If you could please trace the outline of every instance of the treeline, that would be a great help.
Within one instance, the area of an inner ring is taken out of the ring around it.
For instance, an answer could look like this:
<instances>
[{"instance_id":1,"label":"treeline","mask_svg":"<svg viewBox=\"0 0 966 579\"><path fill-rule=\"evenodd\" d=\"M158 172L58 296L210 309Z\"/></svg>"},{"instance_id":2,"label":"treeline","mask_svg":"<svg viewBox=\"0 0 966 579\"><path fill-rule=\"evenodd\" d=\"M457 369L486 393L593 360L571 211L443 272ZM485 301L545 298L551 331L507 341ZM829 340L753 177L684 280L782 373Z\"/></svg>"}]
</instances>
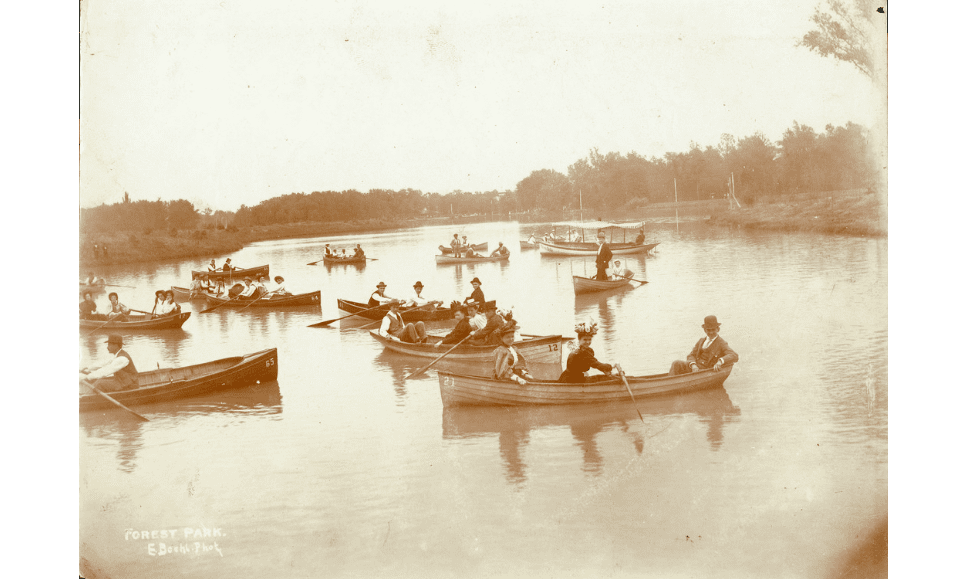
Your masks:
<instances>
[{"instance_id":1,"label":"treeline","mask_svg":"<svg viewBox=\"0 0 966 579\"><path fill-rule=\"evenodd\" d=\"M198 227L242 227L285 223L408 219L423 216L463 215L570 209L585 208L599 210L633 208L649 203L675 201L687 201L725 198L733 174L736 194L743 203L802 192L870 188L875 184L875 167L871 159L868 130L852 122L843 127L826 126L822 133L796 122L776 144L760 133L739 139L724 133L716 146L702 146L692 142L687 152L647 158L634 152L600 154L597 148L568 167L567 175L551 169L536 170L518 183L513 191L426 193L414 189L392 190L375 189L365 193L354 190L295 193L269 199L251 207L243 205L236 213L206 211L200 215L189 201L130 201L126 193L122 203L81 210L82 229L94 231L124 230L187 229Z\"/></svg>"}]
</instances>

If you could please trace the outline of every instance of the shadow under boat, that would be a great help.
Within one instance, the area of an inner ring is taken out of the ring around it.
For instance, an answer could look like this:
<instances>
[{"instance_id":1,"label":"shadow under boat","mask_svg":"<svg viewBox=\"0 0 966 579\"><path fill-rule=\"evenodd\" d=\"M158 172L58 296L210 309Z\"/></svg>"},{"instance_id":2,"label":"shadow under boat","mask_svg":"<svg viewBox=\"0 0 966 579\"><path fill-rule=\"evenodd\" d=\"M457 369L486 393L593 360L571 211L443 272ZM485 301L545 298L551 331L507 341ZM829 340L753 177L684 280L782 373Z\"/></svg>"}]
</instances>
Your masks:
<instances>
[{"instance_id":1,"label":"shadow under boat","mask_svg":"<svg viewBox=\"0 0 966 579\"><path fill-rule=\"evenodd\" d=\"M638 454L642 454L645 442L639 427L637 409L646 421L652 418L695 415L706 428L706 436L710 449L715 451L721 448L724 440L724 425L736 421L741 411L733 403L723 387L663 398L642 400L637 402L618 402L584 405L517 407L496 406L460 407L444 407L442 415L442 434L444 440L458 440L497 435L508 481L516 485L526 480L526 465L522 459L523 453L532 432L555 427L568 427L583 454L583 469L593 474L601 473L603 459L597 447L596 436L606 429L616 427L630 437Z\"/></svg>"}]
</instances>

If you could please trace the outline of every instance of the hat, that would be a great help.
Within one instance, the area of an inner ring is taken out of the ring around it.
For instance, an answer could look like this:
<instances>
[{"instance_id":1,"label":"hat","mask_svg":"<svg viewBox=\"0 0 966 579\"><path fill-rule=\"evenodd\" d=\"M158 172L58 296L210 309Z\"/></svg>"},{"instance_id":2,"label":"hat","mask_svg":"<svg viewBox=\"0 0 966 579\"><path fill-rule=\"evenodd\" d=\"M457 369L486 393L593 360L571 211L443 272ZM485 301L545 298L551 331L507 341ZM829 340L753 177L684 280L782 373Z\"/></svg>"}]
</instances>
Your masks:
<instances>
[{"instance_id":1,"label":"hat","mask_svg":"<svg viewBox=\"0 0 966 579\"><path fill-rule=\"evenodd\" d=\"M482 283L479 279L478 277L474 277L472 281L471 279L471 284L474 283L476 283L482 285Z\"/></svg>"},{"instance_id":2,"label":"hat","mask_svg":"<svg viewBox=\"0 0 966 579\"><path fill-rule=\"evenodd\" d=\"M231 258L227 258L226 261L226 262L230 262L231 260Z\"/></svg>"},{"instance_id":3,"label":"hat","mask_svg":"<svg viewBox=\"0 0 966 579\"><path fill-rule=\"evenodd\" d=\"M597 235L598 238L606 238L606 234L602 231L599 231Z\"/></svg>"},{"instance_id":4,"label":"hat","mask_svg":"<svg viewBox=\"0 0 966 579\"><path fill-rule=\"evenodd\" d=\"M110 334L106 343L111 344L116 344L119 346L123 346L123 340L121 336L116 334Z\"/></svg>"},{"instance_id":5,"label":"hat","mask_svg":"<svg viewBox=\"0 0 966 579\"><path fill-rule=\"evenodd\" d=\"M422 281L417 281L414 285L413 287L416 288L422 288L423 286L424 285L420 282Z\"/></svg>"},{"instance_id":6,"label":"hat","mask_svg":"<svg viewBox=\"0 0 966 579\"><path fill-rule=\"evenodd\" d=\"M717 320L716 316L712 315L704 317L704 322L701 328L720 328L721 324Z\"/></svg>"},{"instance_id":7,"label":"hat","mask_svg":"<svg viewBox=\"0 0 966 579\"><path fill-rule=\"evenodd\" d=\"M381 281L377 284L376 288L383 288L387 287L385 283Z\"/></svg>"},{"instance_id":8,"label":"hat","mask_svg":"<svg viewBox=\"0 0 966 579\"><path fill-rule=\"evenodd\" d=\"M400 306L403 302L402 300L398 299L394 299L387 302L390 307L396 306Z\"/></svg>"},{"instance_id":9,"label":"hat","mask_svg":"<svg viewBox=\"0 0 966 579\"><path fill-rule=\"evenodd\" d=\"M245 277L244 280L246 282L251 282L252 280L252 278L250 277Z\"/></svg>"},{"instance_id":10,"label":"hat","mask_svg":"<svg viewBox=\"0 0 966 579\"><path fill-rule=\"evenodd\" d=\"M274 281L278 282L280 281L284 281L284 277L283 279L282 276L275 276Z\"/></svg>"},{"instance_id":11,"label":"hat","mask_svg":"<svg viewBox=\"0 0 966 579\"><path fill-rule=\"evenodd\" d=\"M165 290L157 290L155 293L155 295L162 294L160 295L165 295Z\"/></svg>"},{"instance_id":12,"label":"hat","mask_svg":"<svg viewBox=\"0 0 966 579\"><path fill-rule=\"evenodd\" d=\"M471 301L466 304L466 309L473 308L479 310L479 304L475 301Z\"/></svg>"},{"instance_id":13,"label":"hat","mask_svg":"<svg viewBox=\"0 0 966 579\"><path fill-rule=\"evenodd\" d=\"M596 322L590 323L583 322L574 326L575 331L579 338L585 336L594 336L597 332L597 326Z\"/></svg>"},{"instance_id":14,"label":"hat","mask_svg":"<svg viewBox=\"0 0 966 579\"><path fill-rule=\"evenodd\" d=\"M489 301L484 303L483 307L484 311L496 311L496 302L494 301Z\"/></svg>"}]
</instances>

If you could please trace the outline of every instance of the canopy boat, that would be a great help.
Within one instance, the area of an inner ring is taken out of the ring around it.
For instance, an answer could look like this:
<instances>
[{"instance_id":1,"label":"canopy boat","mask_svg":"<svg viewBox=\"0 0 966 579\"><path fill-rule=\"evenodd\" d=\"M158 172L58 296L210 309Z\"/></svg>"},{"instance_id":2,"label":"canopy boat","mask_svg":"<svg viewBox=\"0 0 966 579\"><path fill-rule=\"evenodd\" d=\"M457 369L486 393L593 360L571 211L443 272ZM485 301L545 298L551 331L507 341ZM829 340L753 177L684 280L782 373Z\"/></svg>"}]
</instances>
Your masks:
<instances>
[{"instance_id":1,"label":"canopy boat","mask_svg":"<svg viewBox=\"0 0 966 579\"><path fill-rule=\"evenodd\" d=\"M477 244L471 244L470 247L475 251L486 251L488 248L488 242ZM451 255L453 252L452 248L448 246L440 245L439 248L441 252L445 255Z\"/></svg>"},{"instance_id":2,"label":"canopy boat","mask_svg":"<svg viewBox=\"0 0 966 579\"><path fill-rule=\"evenodd\" d=\"M566 256L576 256L591 257L596 256L598 249L597 244L585 244L569 243L564 245L542 241L539 241L541 255ZM613 255L618 255L641 254L650 252L658 243L640 245L634 244L607 244L609 245Z\"/></svg>"},{"instance_id":3,"label":"canopy boat","mask_svg":"<svg viewBox=\"0 0 966 579\"><path fill-rule=\"evenodd\" d=\"M563 344L573 338L564 338L560 335L527 337L514 343L513 347L530 363L561 364L563 348ZM375 330L370 330L370 335L384 345L386 349L405 354L427 358L436 358L453 348L456 344L444 344L438 348L434 345L442 340L441 336L429 335L426 344L412 344L383 336ZM499 345L474 346L464 343L447 354L446 359L470 361L492 361L494 352Z\"/></svg>"},{"instance_id":4,"label":"canopy boat","mask_svg":"<svg viewBox=\"0 0 966 579\"><path fill-rule=\"evenodd\" d=\"M179 329L190 316L191 312L184 312L179 314L162 316L145 314L128 314L125 321L111 321L79 319L80 328L104 331L119 331L167 329Z\"/></svg>"},{"instance_id":5,"label":"canopy boat","mask_svg":"<svg viewBox=\"0 0 966 579\"><path fill-rule=\"evenodd\" d=\"M632 279L634 278L623 278L609 279L604 281L573 275L574 293L578 294L598 292L628 286L634 287L632 283L634 281L643 284L648 282Z\"/></svg>"},{"instance_id":6,"label":"canopy boat","mask_svg":"<svg viewBox=\"0 0 966 579\"><path fill-rule=\"evenodd\" d=\"M240 308L249 307L255 308L260 307L282 307L301 306L320 305L321 291L318 291L300 294L280 295L274 295L253 300L249 299L230 298L224 295L220 296L205 292L204 296L210 303Z\"/></svg>"},{"instance_id":7,"label":"canopy boat","mask_svg":"<svg viewBox=\"0 0 966 579\"><path fill-rule=\"evenodd\" d=\"M496 256L474 257L459 257L459 258L449 255L435 255L437 265L445 265L469 263L508 261L510 255Z\"/></svg>"},{"instance_id":8,"label":"canopy boat","mask_svg":"<svg viewBox=\"0 0 966 579\"><path fill-rule=\"evenodd\" d=\"M537 240L542 254L551 255L569 255L586 256L595 255L599 247L595 241L596 232L609 230L610 235L607 242L614 255L622 255L644 253L651 251L659 243L649 244L640 244L627 241L626 231L643 229L645 223L641 222L620 223L598 221L594 222L567 222L553 223L552 228L565 227L570 231L581 231L580 239L591 239L591 241L567 241L562 239L544 240ZM622 234L619 242L614 242L614 232L620 230ZM594 232L590 238L583 235L583 231Z\"/></svg>"},{"instance_id":9,"label":"canopy boat","mask_svg":"<svg viewBox=\"0 0 966 579\"><path fill-rule=\"evenodd\" d=\"M406 308L400 307L399 312L406 323L421 321L440 321L451 320L454 316L456 310L449 308L438 308L434 310L429 308L418 309L414 307ZM362 303L341 299L337 299L339 310L352 314L357 314L362 317L372 320L381 320L389 310L389 305L375 307Z\"/></svg>"},{"instance_id":10,"label":"canopy boat","mask_svg":"<svg viewBox=\"0 0 966 579\"><path fill-rule=\"evenodd\" d=\"M324 256L323 261L326 265L333 264L366 264L366 257L356 257L350 256L345 258L333 256Z\"/></svg>"},{"instance_id":11,"label":"canopy boat","mask_svg":"<svg viewBox=\"0 0 966 579\"><path fill-rule=\"evenodd\" d=\"M214 272L202 271L192 271L192 279L207 277L212 281L225 280L225 281L238 280L242 280L246 277L250 277L254 280L259 276L269 276L269 264L251 268L236 268L230 271L218 271Z\"/></svg>"},{"instance_id":12,"label":"canopy boat","mask_svg":"<svg viewBox=\"0 0 966 579\"><path fill-rule=\"evenodd\" d=\"M527 385L485 377L456 374L439 370L438 373L443 406L480 405L513 406L594 403L631 400L631 396L620 377L582 383L562 383L554 381L527 381ZM706 370L674 376L663 374L639 377L626 376L627 381L636 400L654 397L674 395L721 386L730 374L732 366L724 366L720 371Z\"/></svg>"},{"instance_id":13,"label":"canopy boat","mask_svg":"<svg viewBox=\"0 0 966 579\"><path fill-rule=\"evenodd\" d=\"M242 356L227 358L201 364L171 369L163 369L141 372L137 375L137 387L129 390L110 392L109 396L125 405L161 402L208 394L213 392L237 388L255 383L271 381L278 377L277 348L273 348ZM115 407L108 401L91 391L79 397L80 411Z\"/></svg>"}]
</instances>

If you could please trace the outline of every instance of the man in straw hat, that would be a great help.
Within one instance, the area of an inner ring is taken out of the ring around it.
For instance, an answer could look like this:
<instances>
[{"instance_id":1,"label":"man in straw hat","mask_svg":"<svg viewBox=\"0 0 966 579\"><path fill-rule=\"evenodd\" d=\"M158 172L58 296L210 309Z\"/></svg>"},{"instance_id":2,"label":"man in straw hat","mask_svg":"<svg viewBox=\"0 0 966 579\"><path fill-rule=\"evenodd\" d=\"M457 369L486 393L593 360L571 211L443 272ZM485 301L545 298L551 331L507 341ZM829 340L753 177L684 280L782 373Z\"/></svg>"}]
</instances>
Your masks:
<instances>
[{"instance_id":1,"label":"man in straw hat","mask_svg":"<svg viewBox=\"0 0 966 579\"><path fill-rule=\"evenodd\" d=\"M390 303L390 310L383 319L379 332L382 336L396 338L403 342L420 344L426 341L427 333L423 321L418 321L414 324L404 322L399 312L399 307L402 303L401 300L392 300Z\"/></svg>"},{"instance_id":2,"label":"man in straw hat","mask_svg":"<svg viewBox=\"0 0 966 579\"><path fill-rule=\"evenodd\" d=\"M389 303L395 299L385 295L385 290L387 286L384 282L380 281L377 285L376 291L372 293L368 302L368 306L372 308Z\"/></svg>"},{"instance_id":3,"label":"man in straw hat","mask_svg":"<svg viewBox=\"0 0 966 579\"><path fill-rule=\"evenodd\" d=\"M114 356L111 360L99 368L92 370L85 367L80 372L80 380L89 383L93 381L93 385L105 392L111 392L131 389L136 387L138 373L131 357L123 349L123 341L121 336L112 333L106 342L108 351Z\"/></svg>"},{"instance_id":4,"label":"man in straw hat","mask_svg":"<svg viewBox=\"0 0 966 579\"><path fill-rule=\"evenodd\" d=\"M578 337L579 348L570 354L567 359L566 368L559 377L558 382L577 383L583 383L588 381L586 373L589 369L594 368L604 373L604 376L598 375L590 377L590 382L610 378L615 369L613 365L600 362L596 359L595 354L591 346L593 336L597 333L597 323L580 323L574 327Z\"/></svg>"},{"instance_id":5,"label":"man in straw hat","mask_svg":"<svg viewBox=\"0 0 966 579\"><path fill-rule=\"evenodd\" d=\"M420 280L414 284L414 296L407 301L404 305L404 307L417 306L423 306L432 305L434 310L443 303L441 300L430 300L422 295L423 285Z\"/></svg>"},{"instance_id":6,"label":"man in straw hat","mask_svg":"<svg viewBox=\"0 0 966 579\"><path fill-rule=\"evenodd\" d=\"M718 335L720 324L714 315L705 316L702 327L705 331L706 337L699 339L685 361L676 360L672 364L669 374L676 375L708 369L720 370L722 366L734 364L738 361L738 354L729 347L726 341Z\"/></svg>"}]
</instances>

